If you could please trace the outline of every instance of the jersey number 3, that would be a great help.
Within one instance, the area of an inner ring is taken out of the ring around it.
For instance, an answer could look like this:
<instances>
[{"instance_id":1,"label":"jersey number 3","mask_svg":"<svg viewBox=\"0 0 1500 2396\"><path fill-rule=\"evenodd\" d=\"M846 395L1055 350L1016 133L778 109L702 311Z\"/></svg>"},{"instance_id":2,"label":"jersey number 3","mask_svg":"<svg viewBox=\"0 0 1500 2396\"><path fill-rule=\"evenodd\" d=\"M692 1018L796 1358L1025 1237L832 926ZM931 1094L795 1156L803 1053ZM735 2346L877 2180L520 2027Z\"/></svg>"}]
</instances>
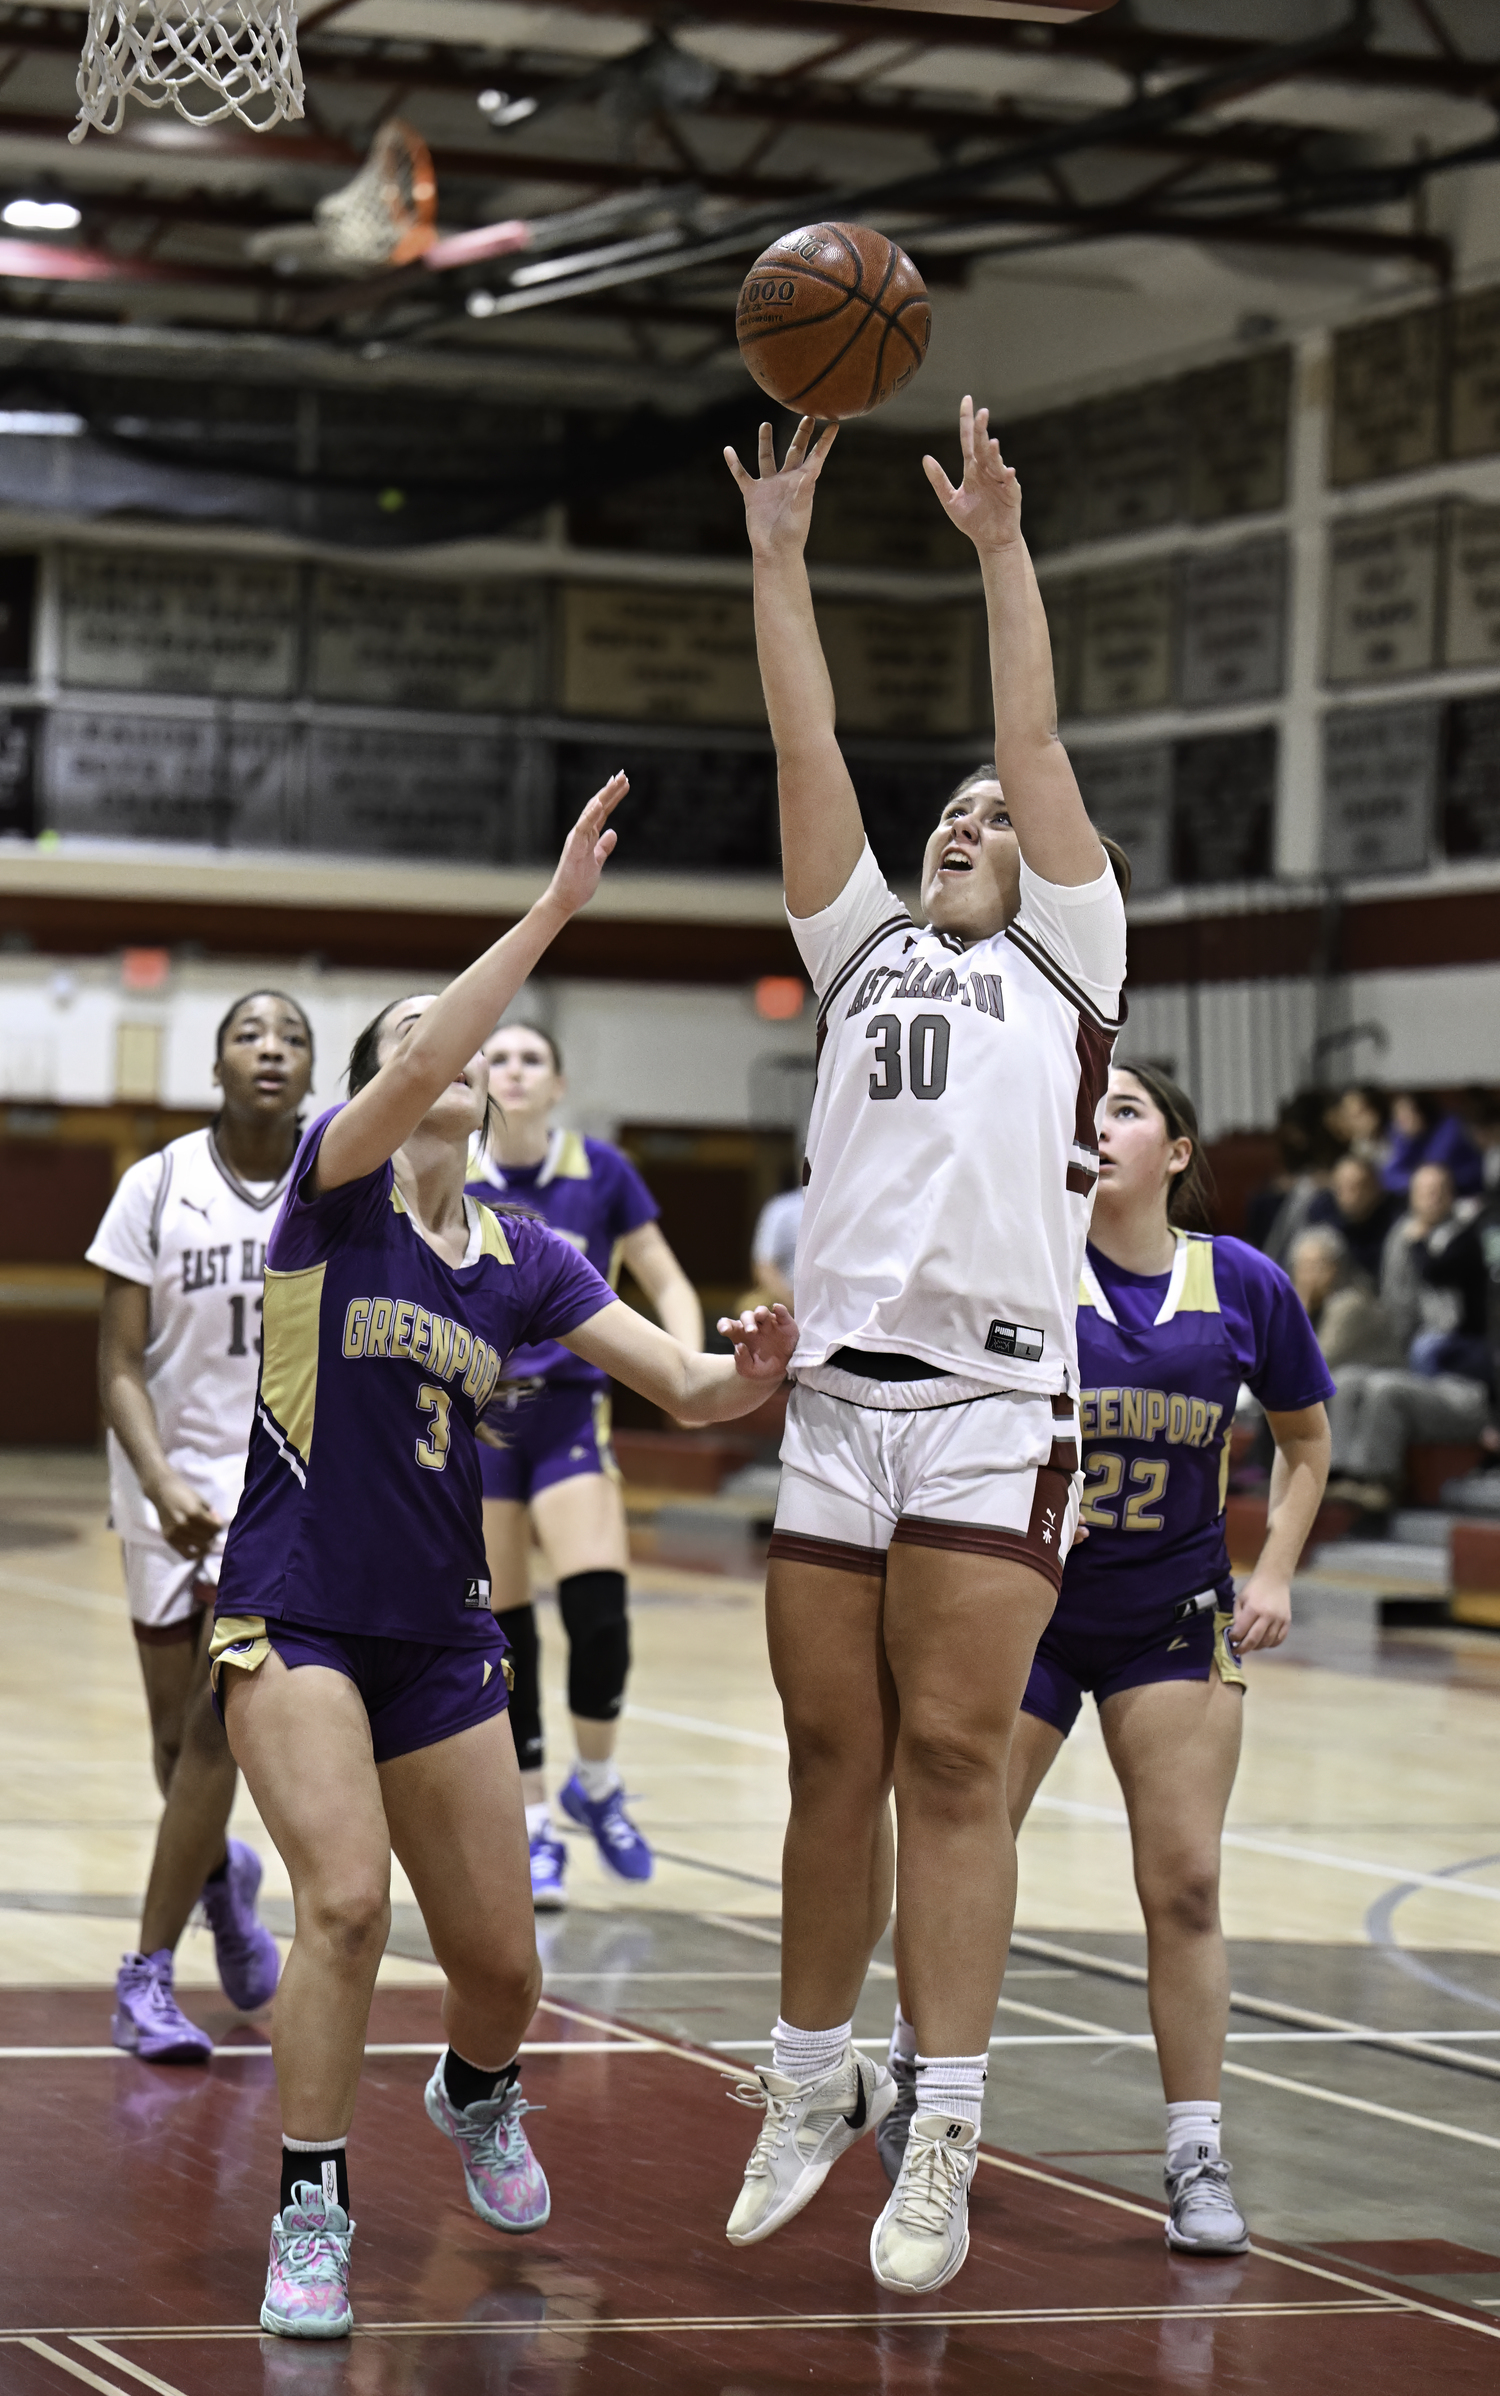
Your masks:
<instances>
[{"instance_id":1,"label":"jersey number 3","mask_svg":"<svg viewBox=\"0 0 1500 2396\"><path fill-rule=\"evenodd\" d=\"M1164 1527L1164 1516L1144 1511L1164 1498L1170 1465L1161 1459L1137 1458L1130 1465L1130 1479L1137 1491L1125 1505L1123 1524L1117 1523L1116 1515L1108 1503L1120 1494L1124 1477L1124 1459L1116 1453L1092 1452L1085 1458L1086 1486L1080 1511L1082 1522L1094 1528L1144 1532L1157 1531Z\"/></svg>"},{"instance_id":2,"label":"jersey number 3","mask_svg":"<svg viewBox=\"0 0 1500 2396\"><path fill-rule=\"evenodd\" d=\"M911 1095L924 1101L940 1098L946 1089L951 1029L944 1016L925 1014L915 1017L909 1026L907 1066ZM873 1017L866 1029L866 1039L878 1042L874 1055L879 1070L869 1077L869 1095L872 1100L891 1100L900 1096L903 1086L901 1051L902 1024L899 1018L889 1013Z\"/></svg>"},{"instance_id":3,"label":"jersey number 3","mask_svg":"<svg viewBox=\"0 0 1500 2396\"><path fill-rule=\"evenodd\" d=\"M447 1460L451 1435L450 1425L451 1393L440 1385L429 1383L419 1387L417 1402L419 1410L432 1418L428 1434L416 1442L415 1453L418 1464L429 1471L443 1471Z\"/></svg>"}]
</instances>

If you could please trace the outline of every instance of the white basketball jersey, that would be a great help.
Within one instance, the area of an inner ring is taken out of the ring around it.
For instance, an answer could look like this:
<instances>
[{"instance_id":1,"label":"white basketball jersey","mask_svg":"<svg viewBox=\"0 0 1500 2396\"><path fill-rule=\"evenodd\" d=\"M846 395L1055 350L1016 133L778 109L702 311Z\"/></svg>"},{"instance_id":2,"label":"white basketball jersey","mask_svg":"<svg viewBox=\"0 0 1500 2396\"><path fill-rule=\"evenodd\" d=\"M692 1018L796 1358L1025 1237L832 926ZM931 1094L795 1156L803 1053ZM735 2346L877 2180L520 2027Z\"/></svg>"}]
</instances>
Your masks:
<instances>
[{"instance_id":1,"label":"white basketball jersey","mask_svg":"<svg viewBox=\"0 0 1500 2396\"><path fill-rule=\"evenodd\" d=\"M794 1274L800 1335L792 1377L868 1405L933 1405L1004 1388L1057 1395L1077 1388L1075 1309L1098 1165L1095 1117L1124 1010L1125 910L1111 871L1076 889L1046 884L1022 865L1020 912L1003 933L977 943L919 928L885 882L868 847L835 903L790 925L820 998L817 1085L808 1136L806 1201ZM911 1356L954 1378L895 1383L853 1378L824 1361L839 1347Z\"/></svg>"},{"instance_id":2,"label":"white basketball jersey","mask_svg":"<svg viewBox=\"0 0 1500 2396\"><path fill-rule=\"evenodd\" d=\"M224 1163L208 1129L183 1136L125 1172L87 1254L88 1260L150 1291L145 1377L168 1462L229 1521L241 1492L258 1379L265 1246L287 1183L244 1185ZM108 1434L112 1525L128 1540L160 1537L159 1520L116 1437Z\"/></svg>"}]
</instances>

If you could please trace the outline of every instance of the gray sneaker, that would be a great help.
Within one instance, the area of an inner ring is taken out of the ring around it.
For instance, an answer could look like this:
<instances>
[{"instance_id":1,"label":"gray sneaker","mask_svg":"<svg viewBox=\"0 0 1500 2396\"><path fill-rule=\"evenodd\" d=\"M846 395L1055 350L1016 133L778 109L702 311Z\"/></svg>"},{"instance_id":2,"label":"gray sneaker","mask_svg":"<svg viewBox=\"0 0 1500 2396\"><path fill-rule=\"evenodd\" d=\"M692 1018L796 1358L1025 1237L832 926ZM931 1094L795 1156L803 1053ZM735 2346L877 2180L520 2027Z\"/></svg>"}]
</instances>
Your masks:
<instances>
[{"instance_id":1,"label":"gray sneaker","mask_svg":"<svg viewBox=\"0 0 1500 2396\"><path fill-rule=\"evenodd\" d=\"M911 2295L932 2293L946 2285L961 2268L969 2252L968 2194L977 2162L979 2133L975 2126L939 2114L917 2113L911 2122L899 2178L871 2233L870 2260L877 2283L893 2292Z\"/></svg>"},{"instance_id":2,"label":"gray sneaker","mask_svg":"<svg viewBox=\"0 0 1500 2396\"><path fill-rule=\"evenodd\" d=\"M888 2058L887 2067L894 2080L897 2093L894 2105L875 2131L878 2156L888 2180L893 2186L898 2178L906 2147L909 2129L917 2105L917 2073L915 2061L901 2057Z\"/></svg>"},{"instance_id":3,"label":"gray sneaker","mask_svg":"<svg viewBox=\"0 0 1500 2396\"><path fill-rule=\"evenodd\" d=\"M1163 2174L1170 2212L1163 2229L1168 2247L1178 2252L1211 2255L1236 2255L1248 2252L1250 2243L1247 2226L1229 2192L1231 2165L1220 2157L1192 2164L1180 2172Z\"/></svg>"},{"instance_id":4,"label":"gray sneaker","mask_svg":"<svg viewBox=\"0 0 1500 2396\"><path fill-rule=\"evenodd\" d=\"M739 2246L759 2242L796 2215L817 2192L834 2162L868 2131L879 2127L895 2102L896 2086L885 2066L859 2054L850 2046L835 2067L812 2082L800 2082L768 2066L758 2067L752 2079L740 2079L730 2093L736 2102L765 2110L765 2119L747 2164L743 2185L725 2228L728 2241Z\"/></svg>"}]
</instances>

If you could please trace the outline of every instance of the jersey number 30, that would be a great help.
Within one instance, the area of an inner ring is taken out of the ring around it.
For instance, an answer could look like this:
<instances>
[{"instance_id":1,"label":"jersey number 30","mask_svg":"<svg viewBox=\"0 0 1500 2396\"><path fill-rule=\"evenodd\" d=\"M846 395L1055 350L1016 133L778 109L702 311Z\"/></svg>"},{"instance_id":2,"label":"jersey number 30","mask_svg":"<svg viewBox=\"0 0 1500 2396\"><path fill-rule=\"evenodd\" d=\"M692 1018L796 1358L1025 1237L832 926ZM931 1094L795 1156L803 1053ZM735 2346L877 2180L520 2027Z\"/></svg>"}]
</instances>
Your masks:
<instances>
[{"instance_id":1,"label":"jersey number 30","mask_svg":"<svg viewBox=\"0 0 1500 2396\"><path fill-rule=\"evenodd\" d=\"M1137 1492L1127 1500L1122 1524L1108 1503L1120 1494L1124 1477L1124 1459L1116 1453L1092 1452L1085 1457L1086 1485L1080 1511L1082 1522L1094 1528L1146 1532L1158 1531L1164 1527L1164 1515L1146 1513L1145 1508L1157 1504L1165 1494L1169 1470L1168 1461L1140 1457L1131 1462L1129 1477Z\"/></svg>"},{"instance_id":2,"label":"jersey number 30","mask_svg":"<svg viewBox=\"0 0 1500 2396\"><path fill-rule=\"evenodd\" d=\"M923 1013L910 1022L907 1041L907 1069L911 1095L920 1100L936 1100L946 1089L951 1029L946 1017ZM869 1095L872 1100L891 1100L900 1096L903 1086L901 1051L902 1024L899 1018L889 1013L872 1018L866 1029L866 1039L876 1041L875 1058L878 1070L869 1077Z\"/></svg>"},{"instance_id":3,"label":"jersey number 30","mask_svg":"<svg viewBox=\"0 0 1500 2396\"><path fill-rule=\"evenodd\" d=\"M451 1435L450 1425L451 1393L440 1385L429 1383L420 1386L417 1398L419 1411L431 1417L430 1429L425 1437L417 1441L415 1448L416 1460L420 1466L431 1471L443 1471L447 1460Z\"/></svg>"}]
</instances>

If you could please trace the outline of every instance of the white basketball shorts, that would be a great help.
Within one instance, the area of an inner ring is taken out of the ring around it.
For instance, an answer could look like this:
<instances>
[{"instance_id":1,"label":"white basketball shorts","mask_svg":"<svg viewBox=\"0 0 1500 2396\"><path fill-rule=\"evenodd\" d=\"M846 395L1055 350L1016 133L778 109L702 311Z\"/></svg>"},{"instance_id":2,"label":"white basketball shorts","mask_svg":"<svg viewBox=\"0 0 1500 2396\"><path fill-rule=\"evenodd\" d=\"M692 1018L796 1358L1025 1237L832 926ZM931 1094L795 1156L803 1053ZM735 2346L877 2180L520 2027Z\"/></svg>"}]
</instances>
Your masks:
<instances>
[{"instance_id":1,"label":"white basketball shorts","mask_svg":"<svg viewBox=\"0 0 1500 2396\"><path fill-rule=\"evenodd\" d=\"M1081 1486L1076 1408L1072 1399L1012 1391L915 1411L865 1407L798 1384L791 1392L781 1453L782 1473L770 1557L868 1574L883 1575L888 1547L902 1542L1027 1564L1057 1586L1076 1527Z\"/></svg>"},{"instance_id":2,"label":"white basketball shorts","mask_svg":"<svg viewBox=\"0 0 1500 2396\"><path fill-rule=\"evenodd\" d=\"M222 1533L208 1554L198 1559L184 1558L162 1541L122 1541L125 1580L135 1635L140 1644L163 1644L195 1636L203 1611L215 1602L224 1541Z\"/></svg>"}]
</instances>

